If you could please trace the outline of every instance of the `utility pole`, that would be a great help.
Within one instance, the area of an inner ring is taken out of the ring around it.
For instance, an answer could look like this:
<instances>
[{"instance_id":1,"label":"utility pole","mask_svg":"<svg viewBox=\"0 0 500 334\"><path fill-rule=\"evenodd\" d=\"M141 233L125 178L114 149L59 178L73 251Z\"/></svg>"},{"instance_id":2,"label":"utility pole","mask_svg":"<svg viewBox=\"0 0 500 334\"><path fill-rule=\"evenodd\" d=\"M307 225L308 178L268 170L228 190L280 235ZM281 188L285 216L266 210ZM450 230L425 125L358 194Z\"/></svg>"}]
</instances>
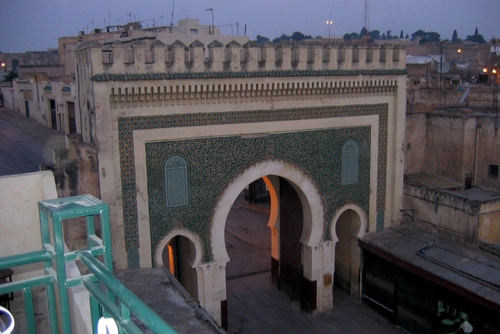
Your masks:
<instances>
[{"instance_id":1,"label":"utility pole","mask_svg":"<svg viewBox=\"0 0 500 334\"><path fill-rule=\"evenodd\" d=\"M213 8L209 8L204 11L211 11L212 17L212 30L210 34L210 28L209 30L209 34L215 35L214 34L214 17Z\"/></svg>"}]
</instances>

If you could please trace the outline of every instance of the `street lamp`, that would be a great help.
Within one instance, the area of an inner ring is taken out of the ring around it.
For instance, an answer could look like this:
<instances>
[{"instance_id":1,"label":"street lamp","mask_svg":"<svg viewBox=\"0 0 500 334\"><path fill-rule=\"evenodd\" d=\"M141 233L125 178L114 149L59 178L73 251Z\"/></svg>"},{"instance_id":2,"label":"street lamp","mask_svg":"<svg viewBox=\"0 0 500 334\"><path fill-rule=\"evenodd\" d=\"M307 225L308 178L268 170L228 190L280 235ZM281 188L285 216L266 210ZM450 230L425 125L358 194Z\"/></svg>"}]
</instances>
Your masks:
<instances>
[{"instance_id":1,"label":"street lamp","mask_svg":"<svg viewBox=\"0 0 500 334\"><path fill-rule=\"evenodd\" d=\"M211 11L212 17L212 33L210 34L214 35L214 17L213 8L207 8L209 9L205 9L205 11ZM210 28L209 30L209 35L210 33Z\"/></svg>"},{"instance_id":2,"label":"street lamp","mask_svg":"<svg viewBox=\"0 0 500 334\"><path fill-rule=\"evenodd\" d=\"M326 23L328 25L329 35L329 41L330 39L331 34L330 36L331 25L333 24L333 21L331 20L327 20Z\"/></svg>"}]
</instances>

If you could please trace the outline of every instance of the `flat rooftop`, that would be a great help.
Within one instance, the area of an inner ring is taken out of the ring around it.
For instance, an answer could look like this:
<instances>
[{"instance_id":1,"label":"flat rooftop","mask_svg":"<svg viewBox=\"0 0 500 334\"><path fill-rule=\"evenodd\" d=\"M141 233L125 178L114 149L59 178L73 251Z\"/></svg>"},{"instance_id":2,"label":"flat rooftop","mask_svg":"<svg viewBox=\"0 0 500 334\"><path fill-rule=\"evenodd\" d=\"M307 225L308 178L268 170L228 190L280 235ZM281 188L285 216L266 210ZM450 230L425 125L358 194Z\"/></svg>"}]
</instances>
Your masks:
<instances>
[{"instance_id":1,"label":"flat rooftop","mask_svg":"<svg viewBox=\"0 0 500 334\"><path fill-rule=\"evenodd\" d=\"M469 200L478 201L491 201L500 200L500 191L494 190L484 189L480 187L475 187L461 191L462 184L438 176L423 172L421 173L406 174L404 177L406 183L412 185L429 187L445 191L452 192L457 196L465 198Z\"/></svg>"},{"instance_id":2,"label":"flat rooftop","mask_svg":"<svg viewBox=\"0 0 500 334\"><path fill-rule=\"evenodd\" d=\"M486 307L500 312L500 257L472 245L468 247L423 231L411 224L404 224L398 227L387 229L373 234L360 241L360 246L392 263L399 261L398 265L411 272L447 288L451 288L463 297Z\"/></svg>"},{"instance_id":3,"label":"flat rooftop","mask_svg":"<svg viewBox=\"0 0 500 334\"><path fill-rule=\"evenodd\" d=\"M225 333L208 314L186 291L164 268L154 268L152 269L135 269L119 271L115 275L120 281L150 307L171 326L180 333L204 334ZM146 327L138 320L134 318L134 323L142 330L146 332Z\"/></svg>"}]
</instances>

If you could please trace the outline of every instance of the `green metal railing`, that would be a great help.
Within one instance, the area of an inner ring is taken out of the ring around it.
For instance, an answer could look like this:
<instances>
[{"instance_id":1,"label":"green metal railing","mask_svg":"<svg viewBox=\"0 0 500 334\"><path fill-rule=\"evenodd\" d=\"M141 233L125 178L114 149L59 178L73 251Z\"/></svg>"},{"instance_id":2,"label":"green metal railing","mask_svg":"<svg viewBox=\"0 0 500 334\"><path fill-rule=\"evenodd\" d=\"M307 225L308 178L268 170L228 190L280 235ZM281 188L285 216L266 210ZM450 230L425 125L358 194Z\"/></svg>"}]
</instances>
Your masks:
<instances>
[{"instance_id":1,"label":"green metal railing","mask_svg":"<svg viewBox=\"0 0 500 334\"><path fill-rule=\"evenodd\" d=\"M70 333L78 331L72 327L68 290L81 285L89 291L92 322L92 328L96 331L98 321L101 316L112 317L115 321L120 333L143 333L132 320L132 314L154 333L178 333L113 275L111 237L109 218L109 208L107 204L90 195L71 197L38 202L42 242L42 250L23 254L0 258L0 269L16 267L36 263L43 263L44 275L0 285L0 295L22 290L25 305L26 323L29 333L36 333L36 324L34 312L33 289L37 287L45 287L47 298L48 319L51 333ZM64 223L70 224L79 218L86 218L87 248L70 252L64 248ZM90 270L90 274L71 278L67 278L66 263L78 259ZM96 218L100 221L102 239L96 235Z\"/></svg>"}]
</instances>

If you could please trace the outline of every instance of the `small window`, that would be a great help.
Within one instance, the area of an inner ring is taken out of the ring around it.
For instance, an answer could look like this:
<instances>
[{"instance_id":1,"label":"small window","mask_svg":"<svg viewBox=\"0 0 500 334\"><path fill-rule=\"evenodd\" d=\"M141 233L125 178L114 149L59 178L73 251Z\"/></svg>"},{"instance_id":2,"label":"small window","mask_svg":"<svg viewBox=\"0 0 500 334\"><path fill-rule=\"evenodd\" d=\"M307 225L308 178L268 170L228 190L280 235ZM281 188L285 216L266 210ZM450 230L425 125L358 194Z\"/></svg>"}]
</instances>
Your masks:
<instances>
[{"instance_id":1,"label":"small window","mask_svg":"<svg viewBox=\"0 0 500 334\"><path fill-rule=\"evenodd\" d=\"M187 163L181 156L172 156L165 162L165 186L166 204L167 208L183 206L188 205L188 186Z\"/></svg>"},{"instance_id":2,"label":"small window","mask_svg":"<svg viewBox=\"0 0 500 334\"><path fill-rule=\"evenodd\" d=\"M498 179L498 172L499 170L498 165L489 165L488 170L488 176L493 179Z\"/></svg>"},{"instance_id":3,"label":"small window","mask_svg":"<svg viewBox=\"0 0 500 334\"><path fill-rule=\"evenodd\" d=\"M190 34L198 34L198 29L190 29Z\"/></svg>"},{"instance_id":4,"label":"small window","mask_svg":"<svg viewBox=\"0 0 500 334\"><path fill-rule=\"evenodd\" d=\"M342 151L342 185L354 184L358 182L358 146L356 142L352 141L349 141L344 144Z\"/></svg>"}]
</instances>

